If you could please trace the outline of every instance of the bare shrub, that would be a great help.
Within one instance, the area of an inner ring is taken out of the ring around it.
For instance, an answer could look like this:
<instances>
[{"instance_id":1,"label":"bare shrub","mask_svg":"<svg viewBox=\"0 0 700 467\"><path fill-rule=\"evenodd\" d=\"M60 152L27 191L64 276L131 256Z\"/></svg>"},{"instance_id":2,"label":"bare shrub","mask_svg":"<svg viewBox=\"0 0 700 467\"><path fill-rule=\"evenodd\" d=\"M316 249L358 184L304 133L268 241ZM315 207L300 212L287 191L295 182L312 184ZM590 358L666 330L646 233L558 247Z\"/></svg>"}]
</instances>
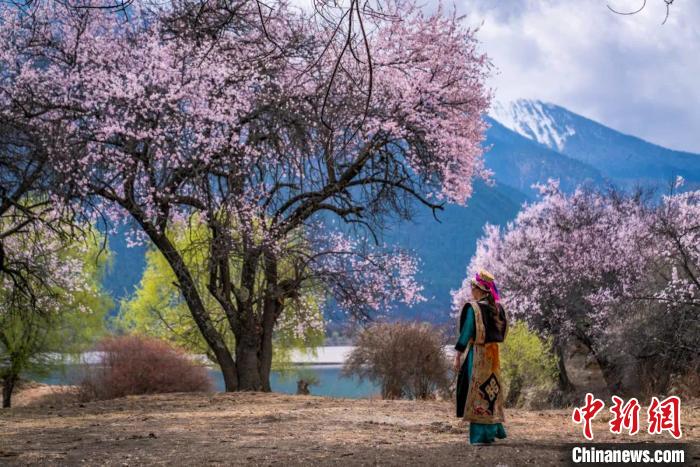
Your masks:
<instances>
[{"instance_id":1,"label":"bare shrub","mask_svg":"<svg viewBox=\"0 0 700 467\"><path fill-rule=\"evenodd\" d=\"M140 336L109 337L100 342L96 350L102 354L97 365L89 366L80 385L82 398L88 400L110 399L130 395L176 392L211 391L212 383L205 367L197 364L191 360L185 352L164 341Z\"/></svg>"},{"instance_id":2,"label":"bare shrub","mask_svg":"<svg viewBox=\"0 0 700 467\"><path fill-rule=\"evenodd\" d=\"M367 379L381 386L382 397L386 399L408 398L413 399L433 399L437 392L448 393L450 382L450 368L443 346L443 335L429 324L407 323L383 323L370 326L360 334L355 348L346 360L343 370L345 376L357 375L361 380Z\"/></svg>"}]
</instances>

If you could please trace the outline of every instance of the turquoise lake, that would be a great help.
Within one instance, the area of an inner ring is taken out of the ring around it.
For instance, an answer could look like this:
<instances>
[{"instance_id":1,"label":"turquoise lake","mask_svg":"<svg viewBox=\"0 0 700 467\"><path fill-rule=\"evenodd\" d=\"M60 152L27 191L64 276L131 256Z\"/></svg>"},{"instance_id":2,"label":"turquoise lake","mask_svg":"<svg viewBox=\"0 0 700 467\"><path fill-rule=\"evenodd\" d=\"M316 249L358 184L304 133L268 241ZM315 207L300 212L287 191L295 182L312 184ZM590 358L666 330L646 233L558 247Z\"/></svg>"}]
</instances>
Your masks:
<instances>
[{"instance_id":1,"label":"turquoise lake","mask_svg":"<svg viewBox=\"0 0 700 467\"><path fill-rule=\"evenodd\" d=\"M282 373L273 370L271 377L271 384L273 392L295 394L297 390L297 380L302 378L307 380L314 379L318 382L310 386L311 395L342 398L366 398L378 395L380 391L379 386L367 381L361 382L355 377L347 378L341 377L341 367L336 365L310 365L308 366L297 366L292 370ZM53 371L50 375L43 377L28 375L29 378L47 384L55 385L76 384L80 378L80 365L68 365L62 370ZM211 369L209 372L216 391L224 391L223 378L218 370Z\"/></svg>"},{"instance_id":2,"label":"turquoise lake","mask_svg":"<svg viewBox=\"0 0 700 467\"><path fill-rule=\"evenodd\" d=\"M356 378L341 378L341 366L309 366L307 367L299 367L288 374L282 374L278 372L272 372L270 381L273 392L295 394L297 390L297 380L302 378L308 380L310 376L315 377L318 382L309 388L312 395L343 398L367 398L381 393L379 387L367 381L361 382ZM224 391L223 379L220 372L212 370L210 372L217 391Z\"/></svg>"}]
</instances>

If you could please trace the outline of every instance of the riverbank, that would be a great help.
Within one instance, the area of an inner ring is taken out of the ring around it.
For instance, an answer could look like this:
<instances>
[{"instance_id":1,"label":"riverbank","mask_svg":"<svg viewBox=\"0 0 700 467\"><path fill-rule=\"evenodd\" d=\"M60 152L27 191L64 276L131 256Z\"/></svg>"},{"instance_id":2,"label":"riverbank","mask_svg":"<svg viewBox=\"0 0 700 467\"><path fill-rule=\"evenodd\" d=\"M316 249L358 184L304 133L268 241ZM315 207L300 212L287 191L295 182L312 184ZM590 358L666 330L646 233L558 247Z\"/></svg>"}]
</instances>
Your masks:
<instances>
[{"instance_id":1,"label":"riverbank","mask_svg":"<svg viewBox=\"0 0 700 467\"><path fill-rule=\"evenodd\" d=\"M310 390L312 395L348 398L367 398L377 396L380 392L379 386L367 380L360 380L356 375L342 375L343 364L354 346L322 346L306 351L295 349L290 352L288 362L280 368L275 367L270 375L270 384L274 392L289 394L297 394L297 381L301 379L311 383ZM62 363L47 374L33 375L25 375L30 379L53 386L74 385L83 380L85 373L85 366L99 365L102 358L101 352L86 352L79 355L47 355ZM192 354L190 358L207 366L213 391L224 391L225 387L222 374L219 368L211 365L205 356Z\"/></svg>"},{"instance_id":2,"label":"riverbank","mask_svg":"<svg viewBox=\"0 0 700 467\"><path fill-rule=\"evenodd\" d=\"M35 464L86 465L313 465L460 465L473 463L477 465L561 465L571 453L563 445L582 442L581 428L572 424L570 410L508 411L506 427L510 437L494 446L476 447L467 445L467 429L454 415L449 401L406 401L358 400L256 393L174 394L130 397L108 401L81 403L69 400L62 405L54 400L50 405L38 399L34 404L0 411L0 462L15 465ZM683 426L686 441L700 442L700 405L683 407ZM607 429L607 414L601 414L594 422L596 441L625 442L629 437L611 435ZM633 441L669 442L671 437L640 434Z\"/></svg>"},{"instance_id":3,"label":"riverbank","mask_svg":"<svg viewBox=\"0 0 700 467\"><path fill-rule=\"evenodd\" d=\"M363 398L374 397L380 393L380 387L370 381L362 381L356 376L343 376L342 371L342 366L329 364L299 364L287 367L284 371L272 370L270 377L270 384L274 392L289 394L297 394L297 382L300 378L313 383L310 387L311 394L320 396L350 398ZM47 374L39 375L28 375L33 379L41 383L58 387L78 384L84 378L85 370L84 365L64 365ZM212 383L213 390L223 392L225 387L221 371L217 368L209 368L208 372Z\"/></svg>"}]
</instances>

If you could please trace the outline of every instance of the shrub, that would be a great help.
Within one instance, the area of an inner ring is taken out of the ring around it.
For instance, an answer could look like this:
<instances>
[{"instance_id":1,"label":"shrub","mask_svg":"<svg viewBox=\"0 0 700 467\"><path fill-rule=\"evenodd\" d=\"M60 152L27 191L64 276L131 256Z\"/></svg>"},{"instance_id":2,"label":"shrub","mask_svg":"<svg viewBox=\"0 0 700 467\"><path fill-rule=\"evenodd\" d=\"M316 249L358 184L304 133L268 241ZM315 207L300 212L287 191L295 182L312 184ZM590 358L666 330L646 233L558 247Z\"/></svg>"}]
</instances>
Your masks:
<instances>
[{"instance_id":1,"label":"shrub","mask_svg":"<svg viewBox=\"0 0 700 467\"><path fill-rule=\"evenodd\" d=\"M526 398L536 396L538 392L546 397L555 389L558 374L556 358L551 351L551 342L544 341L534 333L530 331L524 322L516 321L510 325L506 339L500 347L501 375L506 389L506 403L510 406L520 406L528 402Z\"/></svg>"},{"instance_id":2,"label":"shrub","mask_svg":"<svg viewBox=\"0 0 700 467\"><path fill-rule=\"evenodd\" d=\"M109 337L99 343L96 350L101 353L99 364L89 367L81 384L81 394L84 399L109 399L131 395L176 392L187 392L208 391L212 389L212 383L205 367L197 364L191 360L185 352L172 346L164 341L138 336Z\"/></svg>"},{"instance_id":3,"label":"shrub","mask_svg":"<svg viewBox=\"0 0 700 467\"><path fill-rule=\"evenodd\" d=\"M388 323L371 325L360 334L356 346L347 359L343 369L344 376L356 375L362 380L367 379L381 386L382 397L386 399L406 398L413 399L432 399L437 391L447 391L450 383L450 368L443 346L443 336L429 324L407 323Z\"/></svg>"}]
</instances>

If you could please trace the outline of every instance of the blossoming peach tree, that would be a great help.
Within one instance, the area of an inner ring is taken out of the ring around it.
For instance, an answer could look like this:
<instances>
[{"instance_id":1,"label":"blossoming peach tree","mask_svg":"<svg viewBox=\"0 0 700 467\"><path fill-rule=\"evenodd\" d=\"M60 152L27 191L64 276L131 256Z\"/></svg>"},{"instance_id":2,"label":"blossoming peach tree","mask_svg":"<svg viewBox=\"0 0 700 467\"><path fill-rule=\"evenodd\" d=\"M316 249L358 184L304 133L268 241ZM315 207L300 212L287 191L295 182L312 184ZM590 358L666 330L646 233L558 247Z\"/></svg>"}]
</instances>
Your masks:
<instances>
[{"instance_id":1,"label":"blossoming peach tree","mask_svg":"<svg viewBox=\"0 0 700 467\"><path fill-rule=\"evenodd\" d=\"M221 368L227 390L268 390L274 328L286 304L311 292L334 298L350 315L362 317L400 300L410 304L422 299L414 277L418 262L407 253L386 248L373 240L387 215L407 217L416 204L436 211L445 202L466 203L475 177L487 177L482 163L483 115L491 97L483 82L490 68L487 58L478 51L474 32L441 11L427 17L411 3L388 1L380 9L361 9L355 1L345 9L333 4L341 19L296 11L280 1L269 6L243 1L218 6L205 2L174 2L163 8L130 7L118 12L92 8L69 8L59 2L36 2L29 14L5 7L0 23L0 118L34 129L42 138L53 177L52 194L63 203L76 203L90 215L135 224L135 239L148 239L166 258L193 318ZM166 231L177 222L196 218L209 230L208 241L200 246L207 252L207 290L202 290ZM203 304L203 294L211 294L222 309L235 336L235 350L226 345Z\"/></svg>"},{"instance_id":2,"label":"blossoming peach tree","mask_svg":"<svg viewBox=\"0 0 700 467\"><path fill-rule=\"evenodd\" d=\"M563 362L563 347L569 337L574 336L591 351L601 368L611 390L620 391L623 372L619 367L620 357L627 355L639 360L651 357L672 365L674 371L686 371L697 363L700 346L698 331L700 252L700 192L671 193L657 202L640 193L629 195L580 189L571 194L563 193L554 181L542 187L542 200L524 207L515 220L504 229L488 225L468 268L469 278L480 266L491 270L497 278L510 316L527 322L532 329L553 337L558 356L562 388L571 388ZM454 294L455 307L464 302L469 291L466 280L461 289ZM616 351L610 351L612 343L619 345Z\"/></svg>"}]
</instances>

